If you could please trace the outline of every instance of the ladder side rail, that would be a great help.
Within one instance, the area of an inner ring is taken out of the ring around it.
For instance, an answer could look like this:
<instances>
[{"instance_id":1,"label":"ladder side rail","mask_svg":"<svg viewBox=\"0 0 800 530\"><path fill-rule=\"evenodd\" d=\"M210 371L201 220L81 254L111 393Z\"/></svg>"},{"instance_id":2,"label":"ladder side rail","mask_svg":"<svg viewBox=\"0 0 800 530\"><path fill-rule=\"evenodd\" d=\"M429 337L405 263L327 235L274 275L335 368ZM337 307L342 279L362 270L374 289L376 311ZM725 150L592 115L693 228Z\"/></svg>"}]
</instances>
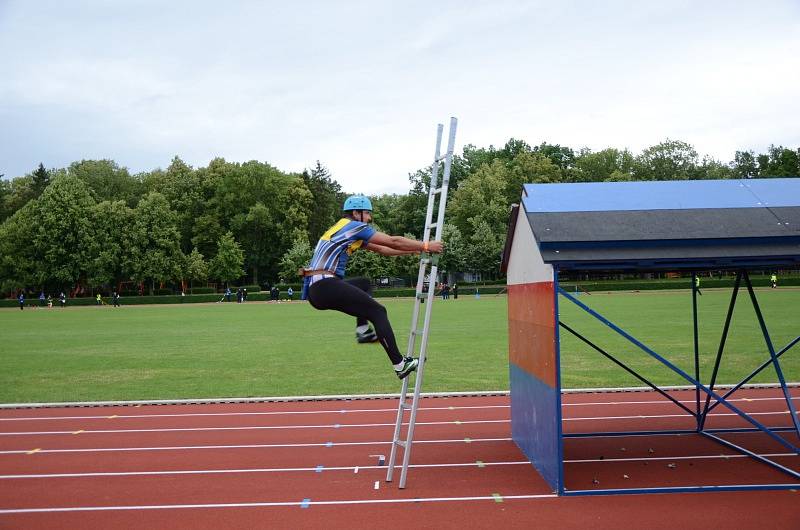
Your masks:
<instances>
[{"instance_id":1,"label":"ladder side rail","mask_svg":"<svg viewBox=\"0 0 800 530\"><path fill-rule=\"evenodd\" d=\"M420 261L414 306L407 348L406 357L413 356L416 343L417 330L419 325L419 309L422 299L425 274L427 269L427 256L423 255ZM431 183L425 219L423 241L428 241L435 197L434 190L438 181L438 166L441 150L444 124L437 124L437 138L431 174ZM404 378L398 405L398 411L388 465L386 481L391 482L393 476L402 426L402 422L404 415L409 378Z\"/></svg>"},{"instance_id":2,"label":"ladder side rail","mask_svg":"<svg viewBox=\"0 0 800 530\"><path fill-rule=\"evenodd\" d=\"M435 198L435 194L434 190L438 184L439 161L441 146L441 142L444 128L443 124L437 124L437 140L434 158L434 161L431 167L431 180L429 188L429 197L427 206L423 236L423 241L429 241L431 221L433 217L433 209Z\"/></svg>"},{"instance_id":3,"label":"ladder side rail","mask_svg":"<svg viewBox=\"0 0 800 530\"><path fill-rule=\"evenodd\" d=\"M399 488L405 488L410 457L422 384L424 375L433 301L435 297L435 279L438 273L437 261L432 261L429 286L427 294L428 303L425 310L422 338L420 345L419 364L416 375L413 398L404 451ZM441 240L443 225L454 147L457 122L456 118L451 117L448 145L443 176L441 193L438 206L438 213L435 240ZM431 200L433 196L434 182L432 180L431 189Z\"/></svg>"},{"instance_id":4,"label":"ladder side rail","mask_svg":"<svg viewBox=\"0 0 800 530\"><path fill-rule=\"evenodd\" d=\"M457 124L457 118L451 117L448 143L442 181L442 189L440 198L435 240L440 241L442 236L446 203L449 187L449 182L451 171L453 157Z\"/></svg>"},{"instance_id":5,"label":"ladder side rail","mask_svg":"<svg viewBox=\"0 0 800 530\"><path fill-rule=\"evenodd\" d=\"M434 285L432 281L429 285L428 296L428 302L425 309L425 315L422 338L420 346L419 364L417 370L411 412L407 429L406 444L403 455L403 460L399 485L400 490L405 488L415 426L423 378L430 320L434 296ZM437 272L438 267L434 265L431 269L432 278Z\"/></svg>"}]
</instances>

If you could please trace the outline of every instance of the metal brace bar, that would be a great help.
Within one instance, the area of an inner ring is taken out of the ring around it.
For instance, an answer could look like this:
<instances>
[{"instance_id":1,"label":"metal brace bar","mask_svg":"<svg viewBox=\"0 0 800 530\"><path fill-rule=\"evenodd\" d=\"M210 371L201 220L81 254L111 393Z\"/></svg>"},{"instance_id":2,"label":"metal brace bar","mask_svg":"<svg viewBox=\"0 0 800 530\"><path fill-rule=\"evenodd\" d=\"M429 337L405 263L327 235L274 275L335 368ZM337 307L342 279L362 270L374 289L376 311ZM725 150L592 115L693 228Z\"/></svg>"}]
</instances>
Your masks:
<instances>
[{"instance_id":1,"label":"metal brace bar","mask_svg":"<svg viewBox=\"0 0 800 530\"><path fill-rule=\"evenodd\" d=\"M784 439L780 437L734 405L723 399L718 395L685 372L665 358L617 326L613 323L572 296L568 292L561 289L561 293L571 301L624 337L667 367L682 377L691 384L698 386L705 392L712 395L715 399L719 400L728 408L749 423L768 435L782 445L796 452L800 453L800 449Z\"/></svg>"},{"instance_id":2,"label":"metal brace bar","mask_svg":"<svg viewBox=\"0 0 800 530\"><path fill-rule=\"evenodd\" d=\"M623 363L610 354L581 335L563 322L559 321L559 325L568 331L582 341L606 357L632 375L668 399L694 417L697 415L686 406L670 395Z\"/></svg>"}]
</instances>

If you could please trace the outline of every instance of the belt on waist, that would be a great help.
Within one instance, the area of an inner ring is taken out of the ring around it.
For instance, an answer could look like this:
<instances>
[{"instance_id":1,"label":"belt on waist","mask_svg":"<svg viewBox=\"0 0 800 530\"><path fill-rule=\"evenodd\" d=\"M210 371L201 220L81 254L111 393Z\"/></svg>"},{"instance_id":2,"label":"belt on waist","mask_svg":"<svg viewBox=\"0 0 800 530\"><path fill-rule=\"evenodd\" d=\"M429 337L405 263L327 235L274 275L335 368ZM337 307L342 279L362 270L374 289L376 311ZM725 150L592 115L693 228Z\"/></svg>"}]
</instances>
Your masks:
<instances>
[{"instance_id":1,"label":"belt on waist","mask_svg":"<svg viewBox=\"0 0 800 530\"><path fill-rule=\"evenodd\" d=\"M329 270L321 269L310 269L302 268L298 270L298 275L305 277L319 275L324 274L334 276L336 276L335 272Z\"/></svg>"}]
</instances>

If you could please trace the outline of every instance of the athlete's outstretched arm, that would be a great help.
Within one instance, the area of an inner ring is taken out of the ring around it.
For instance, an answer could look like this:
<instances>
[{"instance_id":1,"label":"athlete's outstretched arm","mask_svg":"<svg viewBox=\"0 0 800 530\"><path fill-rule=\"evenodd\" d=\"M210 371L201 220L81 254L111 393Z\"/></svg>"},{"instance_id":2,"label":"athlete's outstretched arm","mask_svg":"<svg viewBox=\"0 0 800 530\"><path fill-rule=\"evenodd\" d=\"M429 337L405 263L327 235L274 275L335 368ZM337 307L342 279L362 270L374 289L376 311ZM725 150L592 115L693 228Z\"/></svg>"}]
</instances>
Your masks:
<instances>
[{"instance_id":1,"label":"athlete's outstretched arm","mask_svg":"<svg viewBox=\"0 0 800 530\"><path fill-rule=\"evenodd\" d=\"M368 244L363 248L388 256L418 253L426 250L423 242L399 236L393 236L380 232L376 232L370 239ZM443 244L439 241L429 241L427 251L434 253L440 253L443 249Z\"/></svg>"}]
</instances>

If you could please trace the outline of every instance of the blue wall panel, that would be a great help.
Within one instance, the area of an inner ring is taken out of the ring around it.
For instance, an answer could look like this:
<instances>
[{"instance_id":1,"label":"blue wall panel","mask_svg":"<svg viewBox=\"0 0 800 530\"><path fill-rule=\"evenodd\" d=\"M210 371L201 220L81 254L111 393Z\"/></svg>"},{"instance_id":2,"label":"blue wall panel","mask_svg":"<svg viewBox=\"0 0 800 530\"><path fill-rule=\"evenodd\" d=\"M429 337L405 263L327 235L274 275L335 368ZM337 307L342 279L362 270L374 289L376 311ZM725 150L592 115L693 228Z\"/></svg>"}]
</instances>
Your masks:
<instances>
[{"instance_id":1,"label":"blue wall panel","mask_svg":"<svg viewBox=\"0 0 800 530\"><path fill-rule=\"evenodd\" d=\"M559 486L560 456L559 422L560 416L558 409L559 403L558 389L551 387L510 362L510 378L512 438L550 486L557 492Z\"/></svg>"}]
</instances>

